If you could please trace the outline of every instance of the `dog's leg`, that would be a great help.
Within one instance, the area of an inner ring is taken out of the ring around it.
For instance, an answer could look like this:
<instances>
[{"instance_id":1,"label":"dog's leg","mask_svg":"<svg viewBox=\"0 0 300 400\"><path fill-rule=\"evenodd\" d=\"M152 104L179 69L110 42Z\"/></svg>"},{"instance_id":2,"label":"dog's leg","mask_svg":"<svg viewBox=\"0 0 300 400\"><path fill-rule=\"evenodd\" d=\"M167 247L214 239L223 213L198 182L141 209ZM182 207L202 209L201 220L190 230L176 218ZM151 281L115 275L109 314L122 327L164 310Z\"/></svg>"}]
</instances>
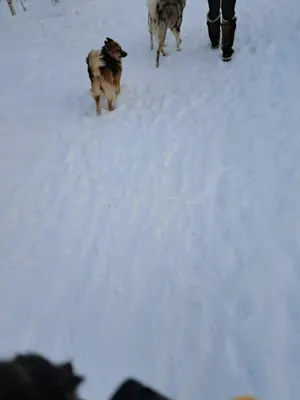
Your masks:
<instances>
[{"instance_id":1,"label":"dog's leg","mask_svg":"<svg viewBox=\"0 0 300 400\"><path fill-rule=\"evenodd\" d=\"M159 27L158 34L158 47L156 57L156 65L157 69L159 67L160 53L164 56L166 56L169 54L164 50L164 46L167 30L167 25L163 23L161 23Z\"/></svg>"},{"instance_id":2,"label":"dog's leg","mask_svg":"<svg viewBox=\"0 0 300 400\"><path fill-rule=\"evenodd\" d=\"M150 32L150 50L153 51L154 47L153 38L153 34L154 33Z\"/></svg>"},{"instance_id":3,"label":"dog's leg","mask_svg":"<svg viewBox=\"0 0 300 400\"><path fill-rule=\"evenodd\" d=\"M111 113L112 110L113 112L115 108L112 100L108 100L108 109Z\"/></svg>"},{"instance_id":4,"label":"dog's leg","mask_svg":"<svg viewBox=\"0 0 300 400\"><path fill-rule=\"evenodd\" d=\"M111 84L111 85L107 87L105 91L105 95L107 99L108 103L108 109L109 111L113 111L115 108L116 92L115 88L113 84Z\"/></svg>"},{"instance_id":5,"label":"dog's leg","mask_svg":"<svg viewBox=\"0 0 300 400\"><path fill-rule=\"evenodd\" d=\"M165 46L166 48L165 42L167 31L167 26L163 32L162 37L160 40L161 53L164 57L167 56L168 56L168 54L164 49Z\"/></svg>"},{"instance_id":6,"label":"dog's leg","mask_svg":"<svg viewBox=\"0 0 300 400\"><path fill-rule=\"evenodd\" d=\"M182 42L180 35L180 29L177 25L176 27L171 30L171 31L173 34L176 40L176 49L177 51L181 51L183 49L180 46L180 45Z\"/></svg>"},{"instance_id":7,"label":"dog's leg","mask_svg":"<svg viewBox=\"0 0 300 400\"><path fill-rule=\"evenodd\" d=\"M121 90L121 88L120 84L122 72L120 71L116 73L114 77L114 84L116 88L116 94L120 94Z\"/></svg>"},{"instance_id":8,"label":"dog's leg","mask_svg":"<svg viewBox=\"0 0 300 400\"><path fill-rule=\"evenodd\" d=\"M91 87L90 91L93 98L95 102L96 106L96 111L98 115L101 113L100 104L101 90L100 86L100 82L99 78L95 78L91 80Z\"/></svg>"},{"instance_id":9,"label":"dog's leg","mask_svg":"<svg viewBox=\"0 0 300 400\"><path fill-rule=\"evenodd\" d=\"M92 96L95 102L96 106L96 113L99 115L101 113L100 104L100 98L99 91L94 89L96 88L95 87L93 83L91 90L90 88L90 91Z\"/></svg>"},{"instance_id":10,"label":"dog's leg","mask_svg":"<svg viewBox=\"0 0 300 400\"><path fill-rule=\"evenodd\" d=\"M148 29L150 36L150 50L152 51L154 49L153 36L153 22L151 17L149 13L148 14Z\"/></svg>"},{"instance_id":11,"label":"dog's leg","mask_svg":"<svg viewBox=\"0 0 300 400\"><path fill-rule=\"evenodd\" d=\"M99 96L95 96L96 110L97 115L100 115L101 113L100 103L101 97Z\"/></svg>"},{"instance_id":12,"label":"dog's leg","mask_svg":"<svg viewBox=\"0 0 300 400\"><path fill-rule=\"evenodd\" d=\"M114 76L112 72L107 70L106 72L105 70L105 75L102 76L101 87L101 91L106 98L108 102L108 108L109 112L114 110L114 104L116 97L116 89L114 80Z\"/></svg>"}]
</instances>

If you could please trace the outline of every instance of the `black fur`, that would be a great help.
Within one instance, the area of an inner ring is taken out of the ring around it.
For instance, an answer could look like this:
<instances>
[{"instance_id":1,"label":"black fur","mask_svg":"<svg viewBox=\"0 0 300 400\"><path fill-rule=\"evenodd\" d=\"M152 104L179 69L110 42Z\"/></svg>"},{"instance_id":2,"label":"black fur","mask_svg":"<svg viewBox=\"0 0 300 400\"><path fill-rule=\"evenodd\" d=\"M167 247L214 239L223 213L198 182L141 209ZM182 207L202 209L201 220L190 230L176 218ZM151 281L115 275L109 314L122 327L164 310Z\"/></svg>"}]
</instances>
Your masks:
<instances>
[{"instance_id":1,"label":"black fur","mask_svg":"<svg viewBox=\"0 0 300 400\"><path fill-rule=\"evenodd\" d=\"M92 80L92 72L90 66L89 67L88 57L86 57L87 70L88 70L89 79Z\"/></svg>"},{"instance_id":2,"label":"black fur","mask_svg":"<svg viewBox=\"0 0 300 400\"><path fill-rule=\"evenodd\" d=\"M39 354L33 353L16 355L13 359L0 361L0 400L80 400L77 393L80 384L84 382L84 377L74 373L72 362L67 362L60 364L55 364Z\"/></svg>"},{"instance_id":3,"label":"black fur","mask_svg":"<svg viewBox=\"0 0 300 400\"><path fill-rule=\"evenodd\" d=\"M101 50L102 55L105 63L105 67L103 67L99 68L103 70L106 69L106 68L112 71L113 74L116 74L120 69L120 62L115 59L109 55L108 50L107 52L106 46L103 46Z\"/></svg>"},{"instance_id":4,"label":"black fur","mask_svg":"<svg viewBox=\"0 0 300 400\"><path fill-rule=\"evenodd\" d=\"M134 379L127 379L119 386L113 394L110 400L171 400L166 397L153 389L143 385L142 383Z\"/></svg>"}]
</instances>

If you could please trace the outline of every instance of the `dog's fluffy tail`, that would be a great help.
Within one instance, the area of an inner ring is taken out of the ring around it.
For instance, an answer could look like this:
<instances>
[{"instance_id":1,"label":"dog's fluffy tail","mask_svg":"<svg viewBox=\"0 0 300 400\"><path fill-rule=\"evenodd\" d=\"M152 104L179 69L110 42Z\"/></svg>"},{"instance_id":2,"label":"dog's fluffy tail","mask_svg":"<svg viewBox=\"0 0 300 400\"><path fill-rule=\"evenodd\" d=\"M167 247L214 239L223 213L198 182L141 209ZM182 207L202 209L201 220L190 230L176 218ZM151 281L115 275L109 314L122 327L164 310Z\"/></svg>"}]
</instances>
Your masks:
<instances>
[{"instance_id":1,"label":"dog's fluffy tail","mask_svg":"<svg viewBox=\"0 0 300 400\"><path fill-rule=\"evenodd\" d=\"M100 78L101 73L100 68L105 66L106 65L100 50L91 50L88 55L87 59L87 63L90 68L92 73L95 78Z\"/></svg>"},{"instance_id":2,"label":"dog's fluffy tail","mask_svg":"<svg viewBox=\"0 0 300 400\"><path fill-rule=\"evenodd\" d=\"M91 50L88 55L86 61L91 71L92 76L91 85L91 93L93 97L97 97L104 93L108 100L114 100L116 96L116 92L114 86L105 81L100 69L101 68L106 66L106 64L101 53L101 50Z\"/></svg>"},{"instance_id":3,"label":"dog's fluffy tail","mask_svg":"<svg viewBox=\"0 0 300 400\"><path fill-rule=\"evenodd\" d=\"M101 86L102 86L104 81L100 68L105 66L105 62L103 58L100 50L91 50L88 55L86 59L86 62L90 70L92 78L91 81L91 93L94 98L100 96L102 92Z\"/></svg>"}]
</instances>

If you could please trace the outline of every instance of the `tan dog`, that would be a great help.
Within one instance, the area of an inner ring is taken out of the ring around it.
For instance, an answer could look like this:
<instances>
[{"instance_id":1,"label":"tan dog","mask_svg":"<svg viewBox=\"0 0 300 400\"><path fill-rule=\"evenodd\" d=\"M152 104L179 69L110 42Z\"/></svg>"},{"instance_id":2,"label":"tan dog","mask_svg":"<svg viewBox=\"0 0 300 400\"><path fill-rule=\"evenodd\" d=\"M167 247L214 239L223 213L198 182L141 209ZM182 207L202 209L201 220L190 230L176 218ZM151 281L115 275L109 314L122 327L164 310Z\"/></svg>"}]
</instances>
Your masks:
<instances>
[{"instance_id":1,"label":"tan dog","mask_svg":"<svg viewBox=\"0 0 300 400\"><path fill-rule=\"evenodd\" d=\"M181 51L180 45L182 41L180 36L183 14L186 4L186 0L147 0L148 16L148 28L150 35L150 46L152 51L154 47L153 42L153 35L157 37L158 46L156 54L156 67L159 67L160 53L165 57L167 54L164 49L167 30L170 29L176 40L176 50Z\"/></svg>"},{"instance_id":2,"label":"tan dog","mask_svg":"<svg viewBox=\"0 0 300 400\"><path fill-rule=\"evenodd\" d=\"M121 90L120 84L122 73L122 58L126 57L127 53L122 48L119 43L109 38L106 38L104 45L100 50L91 50L88 55L86 61L88 68L88 72L91 83L91 94L95 101L97 114L101 114L100 105L101 96L103 95L107 98L109 111L113 111L115 107L114 103L117 95Z\"/></svg>"}]
</instances>

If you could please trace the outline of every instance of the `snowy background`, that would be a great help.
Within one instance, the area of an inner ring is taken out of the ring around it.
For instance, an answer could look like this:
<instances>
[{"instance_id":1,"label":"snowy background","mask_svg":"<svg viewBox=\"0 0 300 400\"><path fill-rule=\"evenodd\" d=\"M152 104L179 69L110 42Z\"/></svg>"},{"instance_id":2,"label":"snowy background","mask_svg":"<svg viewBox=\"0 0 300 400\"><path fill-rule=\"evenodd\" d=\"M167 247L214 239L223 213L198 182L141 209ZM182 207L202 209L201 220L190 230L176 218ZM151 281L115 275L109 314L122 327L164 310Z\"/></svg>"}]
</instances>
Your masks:
<instances>
[{"instance_id":1,"label":"snowy background","mask_svg":"<svg viewBox=\"0 0 300 400\"><path fill-rule=\"evenodd\" d=\"M3 357L22 350L40 351L57 361L72 357L79 371L89 377L81 393L89 400L104 400L122 378L132 375L178 400L224 400L241 393L253 394L264 400L289 400L300 395L299 371L300 367L300 127L300 8L295 0L287 6L286 0L237 0L236 53L231 63L222 63L220 52L209 49L205 17L207 6L205 0L187 0L182 31L182 52L176 52L172 34L167 37L169 57L161 59L161 68L155 69L155 52L150 53L145 0L63 0L55 7L47 0L26 0L27 12L17 3L17 16L11 17L6 3L1 0L0 10L0 353ZM124 62L122 91L113 114L103 109L101 117L96 116L94 102L90 95L85 58L91 48L100 48L107 35L119 41L128 55Z\"/></svg>"}]
</instances>

